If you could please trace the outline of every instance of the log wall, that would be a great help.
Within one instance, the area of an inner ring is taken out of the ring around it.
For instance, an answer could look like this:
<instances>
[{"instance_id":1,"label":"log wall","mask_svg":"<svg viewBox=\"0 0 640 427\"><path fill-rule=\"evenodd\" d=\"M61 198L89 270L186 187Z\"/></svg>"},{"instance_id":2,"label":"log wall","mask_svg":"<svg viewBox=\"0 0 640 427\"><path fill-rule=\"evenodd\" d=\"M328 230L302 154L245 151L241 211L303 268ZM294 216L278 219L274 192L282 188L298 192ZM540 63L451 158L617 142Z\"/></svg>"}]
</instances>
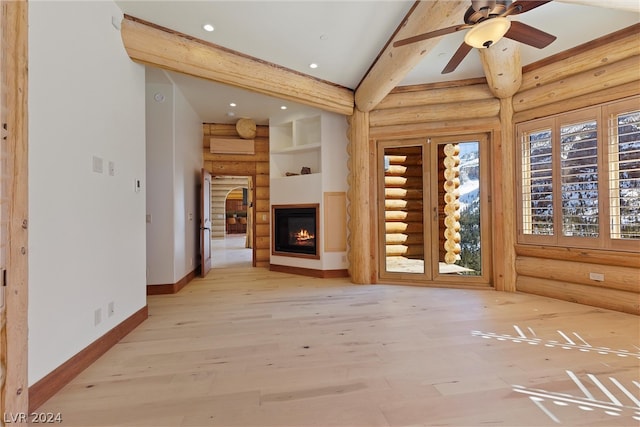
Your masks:
<instances>
[{"instance_id":1,"label":"log wall","mask_svg":"<svg viewBox=\"0 0 640 427\"><path fill-rule=\"evenodd\" d=\"M640 94L640 24L603 38L588 46L582 46L524 69L522 88L513 96L514 124L536 118L548 116ZM527 245L516 245L516 290L640 315L640 252L623 252L588 249L561 248ZM590 272L604 275L604 281L597 281L590 277Z\"/></svg>"},{"instance_id":2,"label":"log wall","mask_svg":"<svg viewBox=\"0 0 640 427\"><path fill-rule=\"evenodd\" d=\"M8 220L3 229L2 238L7 240L3 267L6 271L4 294L4 305L0 320L0 412L4 414L28 414L29 402L27 366L28 352L28 321L27 317L28 295L28 130L28 6L25 0L0 2L0 108L3 150L2 163L2 209Z\"/></svg>"},{"instance_id":3,"label":"log wall","mask_svg":"<svg viewBox=\"0 0 640 427\"><path fill-rule=\"evenodd\" d=\"M423 194L422 151L420 147L395 147L384 150L389 160L389 166L385 173L384 183L385 187L385 198L384 202L385 210L385 232L386 256L399 256L411 259L424 259L423 224Z\"/></svg>"},{"instance_id":4,"label":"log wall","mask_svg":"<svg viewBox=\"0 0 640 427\"><path fill-rule=\"evenodd\" d=\"M494 135L494 143L499 142L500 116L500 101L494 97L484 78L450 83L396 88L370 114L370 138L374 141L371 150L374 157L377 150L377 141L406 141L411 139L436 137L444 135L460 135L484 133ZM397 238L388 231L387 238L387 254L400 255L398 249L415 252L418 235L407 236L407 240L414 243L401 242L401 246L392 246ZM392 215L393 201L387 197L386 230L390 228L389 220ZM498 180L502 169L500 162L495 162L492 173L493 180ZM496 259L501 259L502 248L498 245L490 250ZM498 144L492 144L491 157L500 158ZM375 195L375 179L369 182ZM492 269L502 275L499 264ZM434 239L444 239L443 230L439 236L433 236ZM392 189L388 188L385 192L386 196L392 195ZM405 188L408 195L416 189ZM376 253L374 258L382 257L386 254ZM491 213L492 218L496 216L496 212ZM445 247L442 241L439 247ZM438 200L443 200L443 194ZM442 188L441 182L437 187Z\"/></svg>"},{"instance_id":5,"label":"log wall","mask_svg":"<svg viewBox=\"0 0 640 427\"><path fill-rule=\"evenodd\" d=\"M624 30L524 67L521 87L511 100L502 102L495 98L484 81L474 81L396 88L370 114L369 136L372 140L371 153L375 155L376 141L468 133L491 132L491 139L493 204L492 217L494 285L498 290L521 291L640 315L640 251L630 252L533 246L516 243L515 228L507 225L509 203L501 203L502 197L510 197L504 188L515 188L516 180L514 173L514 135L504 131L513 129L517 123L626 98L640 94L640 28L638 24ZM589 273L603 274L604 280L593 280ZM513 262L501 262L509 254L515 255ZM513 109L513 114L501 114L504 109ZM375 191L375 179L369 183Z\"/></svg>"},{"instance_id":6,"label":"log wall","mask_svg":"<svg viewBox=\"0 0 640 427\"><path fill-rule=\"evenodd\" d=\"M379 237L376 230L375 213L375 195L377 191L375 175L375 149L371 149L371 142L369 136L369 113L356 110L348 119L349 126L348 133L349 142L347 146L349 172L347 177L348 185L347 197L348 203L347 207L348 217L347 227L348 239L347 253L349 264L349 274L353 283L360 284L376 283L377 274L377 265L374 261L376 252L375 247Z\"/></svg>"},{"instance_id":7,"label":"log wall","mask_svg":"<svg viewBox=\"0 0 640 427\"><path fill-rule=\"evenodd\" d=\"M254 237L253 254L254 266L268 268L270 260L270 217L269 200L270 196L269 189L270 182L269 175L269 126L257 126L255 141L255 154L210 154L210 141L211 137L240 138L234 124L214 124L204 123L203 128L203 150L204 168L214 176L243 176L252 177L254 183L253 190L253 219L251 231Z\"/></svg>"},{"instance_id":8,"label":"log wall","mask_svg":"<svg viewBox=\"0 0 640 427\"><path fill-rule=\"evenodd\" d=\"M514 123L516 123L595 105L635 95L639 93L640 23L588 44L558 54L523 69L523 80L521 88L513 97Z\"/></svg>"}]
</instances>

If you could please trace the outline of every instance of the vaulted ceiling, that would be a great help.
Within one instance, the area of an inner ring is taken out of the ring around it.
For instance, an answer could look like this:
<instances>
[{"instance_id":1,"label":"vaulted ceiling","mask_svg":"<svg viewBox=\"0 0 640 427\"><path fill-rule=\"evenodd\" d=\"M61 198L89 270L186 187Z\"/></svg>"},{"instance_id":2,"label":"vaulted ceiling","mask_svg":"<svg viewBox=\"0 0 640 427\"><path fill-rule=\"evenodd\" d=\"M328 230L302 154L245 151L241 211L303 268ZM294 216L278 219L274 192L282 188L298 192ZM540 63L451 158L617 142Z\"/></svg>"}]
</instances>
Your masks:
<instances>
[{"instance_id":1,"label":"vaulted ceiling","mask_svg":"<svg viewBox=\"0 0 640 427\"><path fill-rule=\"evenodd\" d=\"M439 16L430 10L420 21L406 24L414 28L398 28L415 5L413 1L396 0L392 1L370 0L346 1L333 0L317 1L298 0L288 1L123 1L116 2L126 14L273 64L354 90L358 101L359 92L383 91L376 86L416 85L483 77L484 73L478 52L473 50L453 73L444 75L440 72L462 42L464 30L406 48L391 48L388 43L396 32L411 31L410 35L462 23L464 10L471 4L466 0L456 7L450 7L454 16ZM557 40L543 50L520 44L521 62L523 66L637 23L640 19L639 7L636 1L600 2L565 0L554 1L512 18L557 36ZM159 82L174 81L204 122L233 123L240 117L249 117L264 125L284 105L295 112L301 105L229 86L173 72L167 72L148 67L147 80ZM395 63L409 68L396 71L398 81L384 81ZM375 79L376 65L386 74ZM214 31L206 32L202 26L208 23L214 26ZM402 55L414 55L410 60L402 59ZM312 63L318 64L318 68L309 68Z\"/></svg>"}]
</instances>

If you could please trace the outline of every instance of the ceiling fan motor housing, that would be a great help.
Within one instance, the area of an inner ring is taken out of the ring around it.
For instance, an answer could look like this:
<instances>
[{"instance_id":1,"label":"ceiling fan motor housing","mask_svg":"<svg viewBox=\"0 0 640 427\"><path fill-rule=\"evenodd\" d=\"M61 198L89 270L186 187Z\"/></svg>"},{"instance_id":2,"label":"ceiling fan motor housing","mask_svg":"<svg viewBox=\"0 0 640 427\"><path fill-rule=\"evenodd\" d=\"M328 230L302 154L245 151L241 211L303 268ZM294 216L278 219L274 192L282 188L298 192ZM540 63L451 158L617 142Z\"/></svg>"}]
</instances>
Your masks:
<instances>
[{"instance_id":1,"label":"ceiling fan motor housing","mask_svg":"<svg viewBox=\"0 0 640 427\"><path fill-rule=\"evenodd\" d=\"M508 8L511 3L511 0L472 0L471 5L465 14L464 19L465 23L473 25L486 19L502 15Z\"/></svg>"}]
</instances>

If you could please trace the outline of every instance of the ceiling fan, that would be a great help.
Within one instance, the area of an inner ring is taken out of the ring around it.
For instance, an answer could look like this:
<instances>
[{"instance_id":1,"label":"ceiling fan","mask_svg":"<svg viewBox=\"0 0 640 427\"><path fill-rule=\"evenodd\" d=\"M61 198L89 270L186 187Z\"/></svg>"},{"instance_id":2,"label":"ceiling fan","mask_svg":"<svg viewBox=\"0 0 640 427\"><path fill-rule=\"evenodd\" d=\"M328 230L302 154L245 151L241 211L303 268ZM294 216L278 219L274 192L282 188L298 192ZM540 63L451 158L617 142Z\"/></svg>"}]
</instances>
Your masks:
<instances>
[{"instance_id":1,"label":"ceiling fan","mask_svg":"<svg viewBox=\"0 0 640 427\"><path fill-rule=\"evenodd\" d=\"M518 21L510 21L507 17L523 13L550 2L552 0L518 0L513 3L509 0L472 0L471 5L467 10L464 16L464 24L444 28L418 35L394 42L392 46L397 47L453 33L461 30L468 29L463 42L441 73L446 74L454 71L471 50L473 48L488 48L504 37L541 49L547 46L554 41L557 37Z\"/></svg>"}]
</instances>

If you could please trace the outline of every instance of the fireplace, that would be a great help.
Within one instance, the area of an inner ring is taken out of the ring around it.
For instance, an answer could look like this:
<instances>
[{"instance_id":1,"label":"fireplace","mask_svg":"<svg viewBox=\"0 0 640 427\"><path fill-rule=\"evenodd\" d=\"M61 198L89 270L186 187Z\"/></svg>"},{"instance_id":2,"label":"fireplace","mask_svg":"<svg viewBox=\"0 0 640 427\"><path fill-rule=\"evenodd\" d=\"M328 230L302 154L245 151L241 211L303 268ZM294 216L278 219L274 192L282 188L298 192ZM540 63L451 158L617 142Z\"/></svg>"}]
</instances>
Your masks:
<instances>
[{"instance_id":1,"label":"fireplace","mask_svg":"<svg viewBox=\"0 0 640 427\"><path fill-rule=\"evenodd\" d=\"M319 259L318 246L319 220L318 216L319 204L307 204L303 205L272 205L273 228L272 237L272 253L275 255L301 257Z\"/></svg>"}]
</instances>

